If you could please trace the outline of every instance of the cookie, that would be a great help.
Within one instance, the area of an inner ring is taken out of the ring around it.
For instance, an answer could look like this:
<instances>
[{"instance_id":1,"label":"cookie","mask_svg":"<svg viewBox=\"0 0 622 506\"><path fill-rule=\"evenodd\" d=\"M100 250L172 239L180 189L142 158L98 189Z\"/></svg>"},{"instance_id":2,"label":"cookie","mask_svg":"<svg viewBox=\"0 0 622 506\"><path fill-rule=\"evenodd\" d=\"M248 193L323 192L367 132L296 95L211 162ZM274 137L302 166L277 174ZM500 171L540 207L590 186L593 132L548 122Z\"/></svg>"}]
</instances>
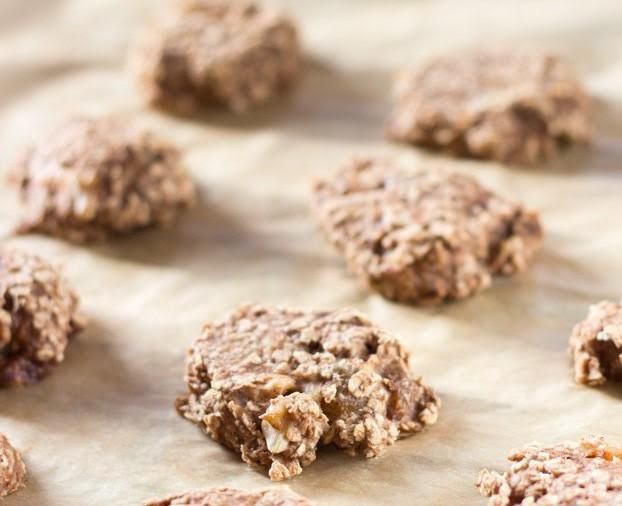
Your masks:
<instances>
[{"instance_id":1,"label":"cookie","mask_svg":"<svg viewBox=\"0 0 622 506\"><path fill-rule=\"evenodd\" d=\"M85 320L78 310L79 300L77 296L62 279L58 270L37 256L14 250L2 250L0 257L0 386L28 385L38 382L55 366L64 360L65 351L72 336L83 328Z\"/></svg>"},{"instance_id":2,"label":"cookie","mask_svg":"<svg viewBox=\"0 0 622 506\"><path fill-rule=\"evenodd\" d=\"M175 495L163 499L147 501L143 506L174 506L181 505L204 506L311 506L311 503L305 498L297 494L286 489L269 489L254 493L245 492L234 489L222 487L218 487L205 490Z\"/></svg>"},{"instance_id":3,"label":"cookie","mask_svg":"<svg viewBox=\"0 0 622 506\"><path fill-rule=\"evenodd\" d=\"M136 130L117 119L76 117L65 121L53 133L25 152L15 163L11 171L13 180L18 186L23 211L21 221L17 229L18 233L38 232L52 235L76 242L85 242L128 233L150 226L169 224L175 220L182 211L193 205L195 198L195 187L182 163L179 151L172 145L147 132Z\"/></svg>"},{"instance_id":4,"label":"cookie","mask_svg":"<svg viewBox=\"0 0 622 506\"><path fill-rule=\"evenodd\" d=\"M188 392L177 400L177 409L182 416L199 426L213 439L239 453L247 464L268 468L271 480L282 480L301 474L302 468L314 462L318 445L332 445L352 455L375 457L400 437L421 431L425 426L436 422L440 402L435 393L408 369L408 354L398 340L376 326L358 312L350 310L330 311L305 311L258 305L246 305L238 308L223 321L207 324L189 352L186 377Z\"/></svg>"},{"instance_id":5,"label":"cookie","mask_svg":"<svg viewBox=\"0 0 622 506\"><path fill-rule=\"evenodd\" d=\"M509 163L530 164L549 157L562 145L589 142L591 135L590 102L588 95L570 67L555 56L534 52L495 49L463 52L435 59L413 71L404 73L397 81L395 88L395 105L387 124L387 136L394 140L449 152L455 155L491 159Z\"/></svg>"},{"instance_id":6,"label":"cookie","mask_svg":"<svg viewBox=\"0 0 622 506\"><path fill-rule=\"evenodd\" d=\"M20 453L12 446L4 435L0 433L0 498L15 492L24 486L26 474L26 469Z\"/></svg>"},{"instance_id":7,"label":"cookie","mask_svg":"<svg viewBox=\"0 0 622 506\"><path fill-rule=\"evenodd\" d=\"M240 113L263 104L289 90L297 79L301 69L301 54L296 27L292 21L280 11L260 6L251 0L186 0L177 3L177 8L162 22L149 29L138 38L131 55L130 64L141 95L147 103L182 113L189 113L201 106L221 106Z\"/></svg>"},{"instance_id":8,"label":"cookie","mask_svg":"<svg viewBox=\"0 0 622 506\"><path fill-rule=\"evenodd\" d=\"M614 302L603 301L590 307L588 317L574 327L570 340L570 351L573 357L575 379L576 383L594 386L603 385L607 380L622 381L622 305Z\"/></svg>"},{"instance_id":9,"label":"cookie","mask_svg":"<svg viewBox=\"0 0 622 506\"><path fill-rule=\"evenodd\" d=\"M313 189L313 208L318 222L333 245L344 255L349 269L367 285L389 299L406 303L437 303L447 300L466 298L491 285L491 276L495 274L510 275L526 270L529 261L542 243L542 231L537 214L497 195L483 187L472 177L433 167L427 170L407 170L385 160L359 158L347 163L334 177L316 182Z\"/></svg>"},{"instance_id":10,"label":"cookie","mask_svg":"<svg viewBox=\"0 0 622 506\"><path fill-rule=\"evenodd\" d=\"M512 452L508 458L512 463L509 471L500 474L494 471L482 470L477 481L477 485L481 494L490 498L487 505L494 506L528 505L533 506L601 506L622 504L622 449L609 446L603 439L587 438L578 443L570 442L548 447L544 447L534 444Z\"/></svg>"}]
</instances>

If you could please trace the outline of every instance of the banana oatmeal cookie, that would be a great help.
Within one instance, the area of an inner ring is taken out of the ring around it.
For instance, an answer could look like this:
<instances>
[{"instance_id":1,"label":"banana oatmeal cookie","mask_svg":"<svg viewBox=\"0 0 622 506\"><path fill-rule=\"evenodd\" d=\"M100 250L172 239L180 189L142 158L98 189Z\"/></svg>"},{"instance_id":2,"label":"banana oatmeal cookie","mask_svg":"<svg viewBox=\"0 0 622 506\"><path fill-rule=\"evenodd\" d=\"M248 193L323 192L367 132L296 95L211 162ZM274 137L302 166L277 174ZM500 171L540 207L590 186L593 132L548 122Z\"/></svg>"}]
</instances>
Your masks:
<instances>
[{"instance_id":1,"label":"banana oatmeal cookie","mask_svg":"<svg viewBox=\"0 0 622 506\"><path fill-rule=\"evenodd\" d=\"M62 279L58 271L39 257L14 250L1 250L0 255L0 386L26 385L38 382L57 364L63 361L66 348L71 337L84 326L84 319L78 312L78 298Z\"/></svg>"},{"instance_id":2,"label":"banana oatmeal cookie","mask_svg":"<svg viewBox=\"0 0 622 506\"><path fill-rule=\"evenodd\" d=\"M215 440L239 453L245 462L269 468L269 477L274 480L283 480L297 475L316 458L317 446L331 444L351 455L376 456L400 437L421 431L425 425L436 423L440 401L431 389L408 370L408 354L398 340L377 327L357 311L310 312L256 305L238 307L225 321L207 324L189 352L186 379L189 392L177 400L177 408L182 416L198 425Z\"/></svg>"},{"instance_id":3,"label":"banana oatmeal cookie","mask_svg":"<svg viewBox=\"0 0 622 506\"><path fill-rule=\"evenodd\" d=\"M437 303L445 300L465 298L490 285L492 274L510 275L525 270L530 259L541 244L542 232L537 214L499 196L481 186L471 177L436 168L408 171L384 160L354 159L343 167L333 178L316 182L313 191L313 207L318 221L329 239L345 257L349 269L371 287L390 300L409 303Z\"/></svg>"},{"instance_id":4,"label":"banana oatmeal cookie","mask_svg":"<svg viewBox=\"0 0 622 506\"><path fill-rule=\"evenodd\" d=\"M17 491L24 486L26 474L26 469L20 453L14 448L3 434L0 434L0 498Z\"/></svg>"},{"instance_id":5,"label":"banana oatmeal cookie","mask_svg":"<svg viewBox=\"0 0 622 506\"><path fill-rule=\"evenodd\" d=\"M175 220L181 211L191 206L195 199L195 187L182 163L180 154L175 147L149 133L133 129L120 120L109 118L95 118L77 117L64 122L49 136L23 153L12 169L13 180L19 185L20 197L24 210L18 233L41 232L78 242L102 239L112 235L125 234L148 226L167 224Z\"/></svg>"},{"instance_id":6,"label":"banana oatmeal cookie","mask_svg":"<svg viewBox=\"0 0 622 506\"><path fill-rule=\"evenodd\" d=\"M202 105L224 106L239 113L262 104L292 87L301 70L301 53L295 24L280 11L262 7L250 0L185 0L176 2L176 7L166 20L145 32L137 41L131 55L130 64L141 94L148 103L187 114Z\"/></svg>"},{"instance_id":7,"label":"banana oatmeal cookie","mask_svg":"<svg viewBox=\"0 0 622 506\"><path fill-rule=\"evenodd\" d=\"M269 489L254 493L244 492L239 490L222 487L218 487L200 491L192 492L171 496L164 499L147 501L143 506L175 506L179 505L206 506L311 506L311 503L305 498L293 492L286 489Z\"/></svg>"},{"instance_id":8,"label":"banana oatmeal cookie","mask_svg":"<svg viewBox=\"0 0 622 506\"><path fill-rule=\"evenodd\" d=\"M588 317L574 327L570 340L570 351L574 358L575 381L580 384L586 384L592 386L603 385L607 380L622 381L622 305L614 302L603 301L590 307Z\"/></svg>"},{"instance_id":9,"label":"banana oatmeal cookie","mask_svg":"<svg viewBox=\"0 0 622 506\"><path fill-rule=\"evenodd\" d=\"M395 140L447 151L457 155L492 159L513 163L533 163L554 153L559 146L576 142L582 143L589 142L591 134L589 97L571 68L555 56L527 51L497 50L479 50L438 58L400 77L395 86L396 104L387 125L387 136Z\"/></svg>"},{"instance_id":10,"label":"banana oatmeal cookie","mask_svg":"<svg viewBox=\"0 0 622 506\"><path fill-rule=\"evenodd\" d=\"M481 494L490 498L488 502L488 506L605 506L622 504L622 448L611 447L601 438L590 437L578 442L568 442L549 447L542 447L534 444L512 452L508 458L512 463L509 471L502 474L484 469L480 473L477 484Z\"/></svg>"}]
</instances>

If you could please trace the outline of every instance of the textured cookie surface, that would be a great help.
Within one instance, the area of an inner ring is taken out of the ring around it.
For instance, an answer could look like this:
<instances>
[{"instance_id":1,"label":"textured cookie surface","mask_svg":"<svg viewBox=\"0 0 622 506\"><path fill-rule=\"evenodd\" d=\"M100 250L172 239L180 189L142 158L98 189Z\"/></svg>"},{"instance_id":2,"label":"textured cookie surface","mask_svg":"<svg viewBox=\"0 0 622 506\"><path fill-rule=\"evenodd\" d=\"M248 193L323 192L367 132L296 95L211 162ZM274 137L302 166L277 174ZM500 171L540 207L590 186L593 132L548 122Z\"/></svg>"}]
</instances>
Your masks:
<instances>
[{"instance_id":1,"label":"textured cookie surface","mask_svg":"<svg viewBox=\"0 0 622 506\"><path fill-rule=\"evenodd\" d=\"M586 384L592 386L603 385L607 380L622 381L622 307L619 303L604 301L590 307L588 317L574 327L570 340L570 350L574 359L575 381L580 384Z\"/></svg>"},{"instance_id":2,"label":"textured cookie surface","mask_svg":"<svg viewBox=\"0 0 622 506\"><path fill-rule=\"evenodd\" d=\"M400 77L395 88L396 102L387 126L387 137L400 141L451 152L458 155L493 159L513 163L532 163L549 156L562 144L589 141L591 133L589 98L570 68L556 57L539 53L522 51L483 50L456 54L434 60Z\"/></svg>"},{"instance_id":3,"label":"textured cookie surface","mask_svg":"<svg viewBox=\"0 0 622 506\"><path fill-rule=\"evenodd\" d=\"M311 506L311 503L305 498L288 490L279 489L271 490L265 490L253 493L245 492L239 490L221 487L192 492L171 496L164 499L152 500L144 503L144 506L174 506L181 505L204 506Z\"/></svg>"},{"instance_id":4,"label":"textured cookie surface","mask_svg":"<svg viewBox=\"0 0 622 506\"><path fill-rule=\"evenodd\" d=\"M39 257L14 250L0 251L0 386L21 385L36 383L54 366L63 361L66 348L71 337L82 328L84 322L82 317L78 312L78 298L61 278L58 271Z\"/></svg>"},{"instance_id":5,"label":"textured cookie surface","mask_svg":"<svg viewBox=\"0 0 622 506\"><path fill-rule=\"evenodd\" d=\"M508 458L512 463L509 471L502 474L492 471L484 470L480 473L477 484L481 493L489 498L488 506L605 506L622 504L622 449L610 447L603 439L589 438L577 443L564 443L549 447L531 445L511 453Z\"/></svg>"},{"instance_id":6,"label":"textured cookie surface","mask_svg":"<svg viewBox=\"0 0 622 506\"><path fill-rule=\"evenodd\" d=\"M301 58L296 28L288 18L278 11L258 6L255 2L244 0L186 0L177 3L177 8L165 21L147 31L138 39L131 56L131 66L141 93L148 103L186 113L202 105L220 105L239 113L262 104L290 88L300 72Z\"/></svg>"},{"instance_id":7,"label":"textured cookie surface","mask_svg":"<svg viewBox=\"0 0 622 506\"><path fill-rule=\"evenodd\" d=\"M0 434L0 498L17 491L24 486L26 474L26 469L20 453L12 446L4 435Z\"/></svg>"},{"instance_id":8,"label":"textured cookie surface","mask_svg":"<svg viewBox=\"0 0 622 506\"><path fill-rule=\"evenodd\" d=\"M331 444L353 455L375 456L401 436L417 432L436 421L439 401L431 389L408 371L408 354L399 342L355 311L309 312L255 305L238 307L224 322L208 323L188 354L186 379L189 392L178 399L177 408L184 417L197 424L212 438L239 453L245 462L269 468L270 479L280 480L292 477L302 472L302 468L315 460L317 446Z\"/></svg>"},{"instance_id":9,"label":"textured cookie surface","mask_svg":"<svg viewBox=\"0 0 622 506\"><path fill-rule=\"evenodd\" d=\"M77 242L100 239L113 235L124 234L149 226L171 223L182 210L192 205L195 198L195 187L181 162L178 150L169 144L146 132L134 130L121 121L110 118L90 118L78 117L65 121L52 134L24 153L12 168L13 177L19 188L24 215L17 231L46 233Z\"/></svg>"},{"instance_id":10,"label":"textured cookie surface","mask_svg":"<svg viewBox=\"0 0 622 506\"><path fill-rule=\"evenodd\" d=\"M348 267L368 285L389 299L410 303L434 303L446 300L465 298L490 285L492 274L512 274L526 270L528 262L541 244L542 232L537 214L525 210L519 205L498 196L480 185L471 177L434 168L427 170L409 171L383 160L355 159L342 168L333 178L315 183L313 194L313 206L316 217L328 238L345 257Z\"/></svg>"}]
</instances>

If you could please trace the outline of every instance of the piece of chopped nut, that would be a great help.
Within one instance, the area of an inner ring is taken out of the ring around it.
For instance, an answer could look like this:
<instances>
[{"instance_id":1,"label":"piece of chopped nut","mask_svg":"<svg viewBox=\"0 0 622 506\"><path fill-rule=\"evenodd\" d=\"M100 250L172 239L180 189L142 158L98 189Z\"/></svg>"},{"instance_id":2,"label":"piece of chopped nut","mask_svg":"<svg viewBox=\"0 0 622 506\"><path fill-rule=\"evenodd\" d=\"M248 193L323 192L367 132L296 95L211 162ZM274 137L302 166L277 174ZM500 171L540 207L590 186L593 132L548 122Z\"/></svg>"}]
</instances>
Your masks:
<instances>
[{"instance_id":1,"label":"piece of chopped nut","mask_svg":"<svg viewBox=\"0 0 622 506\"><path fill-rule=\"evenodd\" d=\"M440 402L431 389L408 370L408 354L397 340L377 327L356 311L310 312L256 305L239 306L225 321L207 324L188 354L186 379L189 392L178 399L177 407L181 415L198 425L212 438L238 452L246 463L268 467L270 479L281 480L295 476L315 459L318 444L331 444L352 454L374 457L401 436L421 431L425 425L435 423Z\"/></svg>"},{"instance_id":2,"label":"piece of chopped nut","mask_svg":"<svg viewBox=\"0 0 622 506\"><path fill-rule=\"evenodd\" d=\"M574 327L570 340L570 350L574 361L575 381L580 384L595 386L603 385L607 380L622 381L622 305L614 302L603 301L590 307L588 317Z\"/></svg>"},{"instance_id":3,"label":"piece of chopped nut","mask_svg":"<svg viewBox=\"0 0 622 506\"><path fill-rule=\"evenodd\" d=\"M274 455L274 461L270 469L270 477L274 480L282 480L301 473L302 467L308 465L315 460L318 441L328 428L328 419L323 413L319 405L309 394L294 392L285 396L281 395L270 400L269 404L264 414L260 416L262 433L266 442L267 451ZM295 382L292 378L293 385L295 389Z\"/></svg>"},{"instance_id":4,"label":"piece of chopped nut","mask_svg":"<svg viewBox=\"0 0 622 506\"><path fill-rule=\"evenodd\" d=\"M4 435L0 433L0 498L17 491L24 486L26 471L25 465L19 452L12 446Z\"/></svg>"},{"instance_id":5,"label":"piece of chopped nut","mask_svg":"<svg viewBox=\"0 0 622 506\"><path fill-rule=\"evenodd\" d=\"M481 186L471 177L433 167L427 170L406 170L387 161L365 158L351 160L333 178L316 182L313 191L313 206L316 217L330 241L345 256L348 267L368 285L389 299L410 303L437 303L445 300L465 298L490 285L492 274L510 275L526 270L528 262L542 242L542 231L537 214L499 196Z\"/></svg>"},{"instance_id":6,"label":"piece of chopped nut","mask_svg":"<svg viewBox=\"0 0 622 506\"><path fill-rule=\"evenodd\" d=\"M301 55L296 28L290 19L277 10L261 7L251 0L185 0L176 4L177 8L161 23L146 31L138 40L131 54L130 63L141 94L149 104L187 113L202 105L219 105L227 107L236 112L242 112L266 102L290 88L300 73Z\"/></svg>"},{"instance_id":7,"label":"piece of chopped nut","mask_svg":"<svg viewBox=\"0 0 622 506\"><path fill-rule=\"evenodd\" d=\"M169 224L177 218L180 212L194 204L196 190L182 163L177 149L152 134L134 129L117 119L76 117L68 120L59 126L52 134L24 153L12 168L13 179L19 185L20 197L23 207L23 216L17 232L41 232L78 242L101 239L113 235L126 234L148 226Z\"/></svg>"},{"instance_id":8,"label":"piece of chopped nut","mask_svg":"<svg viewBox=\"0 0 622 506\"><path fill-rule=\"evenodd\" d=\"M387 134L391 139L447 151L455 154L494 159L514 163L533 163L552 154L558 146L572 142L589 142L591 135L590 104L588 96L570 68L556 57L531 51L500 50L496 49L465 52L435 59L412 72L403 73L396 85L396 104L387 126Z\"/></svg>"},{"instance_id":9,"label":"piece of chopped nut","mask_svg":"<svg viewBox=\"0 0 622 506\"><path fill-rule=\"evenodd\" d=\"M0 254L0 386L25 385L37 382L57 364L63 361L66 348L71 337L84 326L84 320L78 311L78 298L61 278L57 270L37 256L14 250L2 250Z\"/></svg>"},{"instance_id":10,"label":"piece of chopped nut","mask_svg":"<svg viewBox=\"0 0 622 506\"><path fill-rule=\"evenodd\" d=\"M183 505L198 506L311 506L311 503L305 498L285 488L273 489L268 489L255 493L245 492L234 489L222 487L218 487L205 490L185 493L171 496L164 499L151 500L144 503L144 506L179 506Z\"/></svg>"},{"instance_id":11,"label":"piece of chopped nut","mask_svg":"<svg viewBox=\"0 0 622 506\"><path fill-rule=\"evenodd\" d=\"M609 446L602 438L590 437L578 442L568 442L549 447L543 447L533 444L512 452L508 458L512 463L509 471L502 474L484 469L480 473L477 484L481 494L490 498L488 502L488 506L511 506L515 505L532 506L605 506L622 504L622 449Z\"/></svg>"}]
</instances>

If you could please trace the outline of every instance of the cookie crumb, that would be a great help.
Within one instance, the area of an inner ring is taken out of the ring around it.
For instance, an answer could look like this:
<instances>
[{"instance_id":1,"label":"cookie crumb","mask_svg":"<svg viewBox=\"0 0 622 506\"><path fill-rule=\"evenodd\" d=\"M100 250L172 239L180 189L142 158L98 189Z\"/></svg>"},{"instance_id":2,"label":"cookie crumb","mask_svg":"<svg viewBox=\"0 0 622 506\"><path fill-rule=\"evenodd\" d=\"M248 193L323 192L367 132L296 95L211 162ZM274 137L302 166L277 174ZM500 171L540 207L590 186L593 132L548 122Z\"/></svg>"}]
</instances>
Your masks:
<instances>
[{"instance_id":1,"label":"cookie crumb","mask_svg":"<svg viewBox=\"0 0 622 506\"><path fill-rule=\"evenodd\" d=\"M148 104L183 113L190 113L201 106L217 105L241 113L265 103L290 89L300 74L302 57L296 28L293 22L280 11L262 6L250 0L186 0L177 3L176 7L164 22L152 27L139 37L131 54L130 65L141 95Z\"/></svg>"},{"instance_id":2,"label":"cookie crumb","mask_svg":"<svg viewBox=\"0 0 622 506\"><path fill-rule=\"evenodd\" d=\"M387 125L387 135L390 139L448 152L460 156L468 156L521 164L532 164L553 155L560 146L572 143L589 143L591 136L590 99L571 68L557 57L539 52L495 49L463 52L435 59L413 71L404 73L398 80L395 87L395 106Z\"/></svg>"},{"instance_id":3,"label":"cookie crumb","mask_svg":"<svg viewBox=\"0 0 622 506\"><path fill-rule=\"evenodd\" d=\"M26 467L19 452L14 448L3 434L0 434L0 498L15 492L24 486L26 475Z\"/></svg>"},{"instance_id":4,"label":"cookie crumb","mask_svg":"<svg viewBox=\"0 0 622 506\"><path fill-rule=\"evenodd\" d=\"M440 401L431 389L408 369L408 354L398 340L377 327L361 314L352 310L326 311L306 311L258 305L244 305L232 312L226 320L206 325L201 336L188 353L186 378L188 393L177 399L177 409L183 417L196 424L213 439L239 453L247 464L268 468L271 480L283 480L300 474L303 468L314 462L318 445L332 445L352 455L375 457L400 437L415 433L436 422Z\"/></svg>"},{"instance_id":5,"label":"cookie crumb","mask_svg":"<svg viewBox=\"0 0 622 506\"><path fill-rule=\"evenodd\" d=\"M570 340L570 351L573 357L575 380L578 384L583 384L591 386L601 386L608 380L618 381L622 380L622 304L608 301L603 301L590 307L587 318L574 327Z\"/></svg>"},{"instance_id":6,"label":"cookie crumb","mask_svg":"<svg viewBox=\"0 0 622 506\"><path fill-rule=\"evenodd\" d=\"M525 271L530 260L542 243L542 230L537 213L525 210L522 206L505 199L484 188L472 177L434 167L428 169L408 170L386 160L367 158L356 158L339 170L334 177L316 182L313 189L312 205L318 222L331 243L344 255L349 269L367 285L389 299L404 303L423 304L466 298L489 286L492 274L511 275Z\"/></svg>"},{"instance_id":7,"label":"cookie crumb","mask_svg":"<svg viewBox=\"0 0 622 506\"><path fill-rule=\"evenodd\" d=\"M85 320L78 310L79 300L77 296L68 286L55 268L37 256L14 250L2 250L0 257L0 386L28 385L38 382L56 365L64 360L65 351L71 337L84 327Z\"/></svg>"},{"instance_id":8,"label":"cookie crumb","mask_svg":"<svg viewBox=\"0 0 622 506\"><path fill-rule=\"evenodd\" d=\"M622 448L611 447L603 438L590 437L583 439L580 443L568 442L548 447L543 447L537 444L529 445L520 450L513 450L508 458L512 463L510 469L502 474L485 469L481 471L476 484L481 494L489 498L488 506L535 505L577 506L598 506L622 504Z\"/></svg>"},{"instance_id":9,"label":"cookie crumb","mask_svg":"<svg viewBox=\"0 0 622 506\"><path fill-rule=\"evenodd\" d=\"M129 233L150 226L165 225L175 221L180 213L194 204L196 195L195 187L182 163L179 151L173 146L150 133L133 129L119 119L76 117L63 122L53 133L23 154L12 168L13 179L19 187L19 194L23 209L22 221L17 228L18 233L38 232L60 237L75 242L86 242Z\"/></svg>"},{"instance_id":10,"label":"cookie crumb","mask_svg":"<svg viewBox=\"0 0 622 506\"><path fill-rule=\"evenodd\" d=\"M253 493L243 491L224 487L217 487L204 490L191 492L170 496L164 499L156 499L145 502L143 506L179 506L183 505L200 506L311 506L311 503L305 498L293 492L286 488L272 489L268 489Z\"/></svg>"}]
</instances>

